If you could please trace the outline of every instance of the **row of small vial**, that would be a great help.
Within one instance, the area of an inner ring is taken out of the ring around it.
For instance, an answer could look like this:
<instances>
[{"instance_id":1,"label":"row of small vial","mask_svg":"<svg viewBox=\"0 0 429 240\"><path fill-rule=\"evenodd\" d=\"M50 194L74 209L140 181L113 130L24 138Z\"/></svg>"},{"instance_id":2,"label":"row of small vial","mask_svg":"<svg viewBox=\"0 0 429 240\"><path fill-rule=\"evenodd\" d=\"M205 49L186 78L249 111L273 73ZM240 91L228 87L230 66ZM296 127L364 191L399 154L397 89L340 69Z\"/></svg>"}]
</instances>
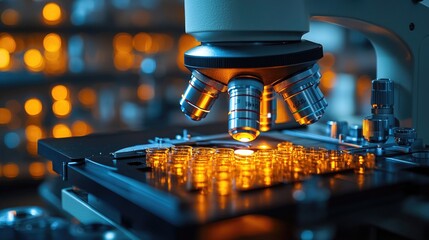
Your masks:
<instances>
[{"instance_id":1,"label":"row of small vial","mask_svg":"<svg viewBox=\"0 0 429 240\"><path fill-rule=\"evenodd\" d=\"M213 148L182 146L175 146L170 149L164 148L152 148L147 150L146 163L156 171L168 173L176 176L178 184L184 185L189 189L205 192L213 191L221 195L227 195L233 190L245 190L270 186L277 183L295 181L312 174L319 174L344 170L354 168L357 173L362 173L374 167L375 156L371 154L350 154L334 150L310 148L294 145L290 142L283 142L278 144L277 149L265 149L254 151L249 149Z\"/></svg>"},{"instance_id":2,"label":"row of small vial","mask_svg":"<svg viewBox=\"0 0 429 240\"><path fill-rule=\"evenodd\" d=\"M301 172L305 175L339 171L354 168L359 172L359 168L372 169L375 163L375 157L372 153L358 154L351 154L344 151L330 150L322 148L306 148L299 145L295 145L291 142L282 142L277 145L277 150L269 149L254 150L246 149L235 150L231 148L212 148L184 146L184 145L175 146L170 149L166 148L152 148L147 150L147 165L157 169L166 170L166 163L173 164L173 167L192 167L189 163L203 164L207 167L211 167L213 171L230 171L241 165L252 164L257 168L262 167L273 167L280 168L285 171Z\"/></svg>"}]
</instances>

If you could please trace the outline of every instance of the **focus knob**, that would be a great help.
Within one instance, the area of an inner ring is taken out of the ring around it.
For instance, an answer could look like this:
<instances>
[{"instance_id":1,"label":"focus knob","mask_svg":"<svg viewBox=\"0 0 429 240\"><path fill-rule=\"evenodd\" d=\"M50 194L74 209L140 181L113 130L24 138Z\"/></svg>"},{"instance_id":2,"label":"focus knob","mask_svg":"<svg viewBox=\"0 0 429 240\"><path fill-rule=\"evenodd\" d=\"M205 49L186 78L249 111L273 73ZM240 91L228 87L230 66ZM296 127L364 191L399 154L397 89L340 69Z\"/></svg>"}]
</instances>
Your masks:
<instances>
[{"instance_id":1,"label":"focus knob","mask_svg":"<svg viewBox=\"0 0 429 240\"><path fill-rule=\"evenodd\" d=\"M340 133L341 134L346 137L348 128L348 123L345 121L328 121L327 124L326 133L332 138L339 138Z\"/></svg>"},{"instance_id":2,"label":"focus knob","mask_svg":"<svg viewBox=\"0 0 429 240\"><path fill-rule=\"evenodd\" d=\"M349 134L348 136L350 137L352 141L361 141L363 137L362 132L362 127L361 125L353 124L349 127Z\"/></svg>"},{"instance_id":3,"label":"focus knob","mask_svg":"<svg viewBox=\"0 0 429 240\"><path fill-rule=\"evenodd\" d=\"M389 134L388 119L386 118L380 118L366 117L363 121L362 127L363 129L363 136L368 142L375 143L383 143L387 141Z\"/></svg>"},{"instance_id":4,"label":"focus knob","mask_svg":"<svg viewBox=\"0 0 429 240\"><path fill-rule=\"evenodd\" d=\"M395 141L398 145L403 146L409 146L413 144L416 138L416 133L415 129L411 128L395 128L394 131L394 135Z\"/></svg>"},{"instance_id":5,"label":"focus knob","mask_svg":"<svg viewBox=\"0 0 429 240\"><path fill-rule=\"evenodd\" d=\"M392 81L388 79L377 79L372 81L371 103L372 107L372 113L375 114L393 114L394 96L394 86Z\"/></svg>"}]
</instances>

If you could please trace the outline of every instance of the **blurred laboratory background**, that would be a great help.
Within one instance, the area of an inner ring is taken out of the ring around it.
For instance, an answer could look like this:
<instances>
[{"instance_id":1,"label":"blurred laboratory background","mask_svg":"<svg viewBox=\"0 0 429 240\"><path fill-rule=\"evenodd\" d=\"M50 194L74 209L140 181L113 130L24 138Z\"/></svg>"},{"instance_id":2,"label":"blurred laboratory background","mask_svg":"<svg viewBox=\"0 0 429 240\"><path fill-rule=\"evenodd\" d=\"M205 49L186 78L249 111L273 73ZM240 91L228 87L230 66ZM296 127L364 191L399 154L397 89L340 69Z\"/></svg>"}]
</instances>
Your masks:
<instances>
[{"instance_id":1,"label":"blurred laboratory background","mask_svg":"<svg viewBox=\"0 0 429 240\"><path fill-rule=\"evenodd\" d=\"M188 82L190 73L183 65L183 52L199 44L192 36L184 34L184 17L183 0L69 0L55 1L33 0L0 0L0 188L8 190L1 193L0 209L10 205L3 197L17 187L31 186L32 192L42 180L56 175L51 169L51 163L37 156L37 141L42 138L60 138L98 133L201 124L218 121L227 122L227 97L222 96L206 119L199 123L190 122L180 111L179 100ZM321 86L329 104L327 112L322 121L342 119L351 122L369 114L371 80L375 77L375 53L370 43L359 32L352 32L333 25L313 21L310 33L303 37L324 45L324 57L320 62L322 75Z\"/></svg>"}]
</instances>

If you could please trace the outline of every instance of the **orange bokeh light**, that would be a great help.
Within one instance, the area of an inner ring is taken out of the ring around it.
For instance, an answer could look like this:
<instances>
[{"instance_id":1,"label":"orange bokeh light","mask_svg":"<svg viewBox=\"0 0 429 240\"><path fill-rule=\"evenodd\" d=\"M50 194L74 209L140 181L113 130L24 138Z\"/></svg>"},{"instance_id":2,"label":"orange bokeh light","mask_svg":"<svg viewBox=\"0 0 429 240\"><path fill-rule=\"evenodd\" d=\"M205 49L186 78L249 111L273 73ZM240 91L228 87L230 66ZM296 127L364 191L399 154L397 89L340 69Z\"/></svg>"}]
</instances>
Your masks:
<instances>
[{"instance_id":1,"label":"orange bokeh light","mask_svg":"<svg viewBox=\"0 0 429 240\"><path fill-rule=\"evenodd\" d=\"M54 126L52 130L52 134L54 138L60 138L71 137L72 135L72 133L70 129L67 125L63 124L58 124Z\"/></svg>"},{"instance_id":2,"label":"orange bokeh light","mask_svg":"<svg viewBox=\"0 0 429 240\"><path fill-rule=\"evenodd\" d=\"M45 21L50 24L54 24L59 22L62 14L60 6L58 4L51 2L49 3L48 3L43 7L42 14Z\"/></svg>"},{"instance_id":3,"label":"orange bokeh light","mask_svg":"<svg viewBox=\"0 0 429 240\"><path fill-rule=\"evenodd\" d=\"M87 123L83 121L79 120L75 122L74 122L72 126L72 130L73 136L82 136L87 135L93 132L93 130L91 126Z\"/></svg>"},{"instance_id":4,"label":"orange bokeh light","mask_svg":"<svg viewBox=\"0 0 429 240\"><path fill-rule=\"evenodd\" d=\"M336 80L336 76L335 72L329 70L324 72L323 72L320 83L322 87L322 88L329 89L333 88L335 86Z\"/></svg>"},{"instance_id":5,"label":"orange bokeh light","mask_svg":"<svg viewBox=\"0 0 429 240\"><path fill-rule=\"evenodd\" d=\"M65 100L68 96L68 88L63 85L56 85L58 86L54 86L51 91L51 95L54 100Z\"/></svg>"},{"instance_id":6,"label":"orange bokeh light","mask_svg":"<svg viewBox=\"0 0 429 240\"><path fill-rule=\"evenodd\" d=\"M34 178L40 178L44 176L46 172L45 165L44 163L40 162L34 162L30 164L29 165L29 174Z\"/></svg>"},{"instance_id":7,"label":"orange bokeh light","mask_svg":"<svg viewBox=\"0 0 429 240\"><path fill-rule=\"evenodd\" d=\"M127 33L119 33L114 37L113 41L113 45L115 50L121 52L129 53L132 51L133 45L133 39L131 35Z\"/></svg>"},{"instance_id":8,"label":"orange bokeh light","mask_svg":"<svg viewBox=\"0 0 429 240\"><path fill-rule=\"evenodd\" d=\"M6 108L0 108L0 124L8 124L12 119L12 114L10 110Z\"/></svg>"},{"instance_id":9,"label":"orange bokeh light","mask_svg":"<svg viewBox=\"0 0 429 240\"><path fill-rule=\"evenodd\" d=\"M10 63L10 56L9 52L5 49L4 48L0 48L0 69L4 69L8 67Z\"/></svg>"},{"instance_id":10,"label":"orange bokeh light","mask_svg":"<svg viewBox=\"0 0 429 240\"><path fill-rule=\"evenodd\" d=\"M80 90L78 94L78 98L81 103L82 104L87 107L89 107L94 106L97 100L97 96L95 91L92 89L87 87Z\"/></svg>"},{"instance_id":11,"label":"orange bokeh light","mask_svg":"<svg viewBox=\"0 0 429 240\"><path fill-rule=\"evenodd\" d=\"M67 100L58 100L53 103L52 108L53 111L56 116L61 117L68 116L66 115L70 114L72 108L71 103Z\"/></svg>"},{"instance_id":12,"label":"orange bokeh light","mask_svg":"<svg viewBox=\"0 0 429 240\"><path fill-rule=\"evenodd\" d=\"M56 52L60 50L62 45L61 38L58 34L54 33L50 33L45 36L43 40L43 45L46 51L51 52Z\"/></svg>"},{"instance_id":13,"label":"orange bokeh light","mask_svg":"<svg viewBox=\"0 0 429 240\"><path fill-rule=\"evenodd\" d=\"M13 9L7 9L3 11L1 15L1 21L2 21L4 25L12 26L18 24L20 16L19 17L19 12Z\"/></svg>"},{"instance_id":14,"label":"orange bokeh light","mask_svg":"<svg viewBox=\"0 0 429 240\"><path fill-rule=\"evenodd\" d=\"M143 101L148 101L154 98L155 94L154 88L152 85L146 84L142 84L138 87L137 92L137 96Z\"/></svg>"},{"instance_id":15,"label":"orange bokeh light","mask_svg":"<svg viewBox=\"0 0 429 240\"><path fill-rule=\"evenodd\" d=\"M133 39L133 45L135 49L141 52L149 52L152 46L152 39L151 35L142 32L135 35Z\"/></svg>"},{"instance_id":16,"label":"orange bokeh light","mask_svg":"<svg viewBox=\"0 0 429 240\"><path fill-rule=\"evenodd\" d=\"M37 142L43 136L42 129L38 126L34 125L30 125L26 127L25 131L26 137L29 142Z\"/></svg>"},{"instance_id":17,"label":"orange bokeh light","mask_svg":"<svg viewBox=\"0 0 429 240\"><path fill-rule=\"evenodd\" d=\"M34 156L37 156L38 149L38 145L37 142L27 142L26 149L27 147L27 151L30 155Z\"/></svg>"},{"instance_id":18,"label":"orange bokeh light","mask_svg":"<svg viewBox=\"0 0 429 240\"><path fill-rule=\"evenodd\" d=\"M359 96L364 96L366 92L367 93L370 93L371 91L370 89L372 85L370 76L365 75L361 75L357 80L357 92Z\"/></svg>"},{"instance_id":19,"label":"orange bokeh light","mask_svg":"<svg viewBox=\"0 0 429 240\"><path fill-rule=\"evenodd\" d=\"M35 49L30 49L26 51L24 55L24 62L30 70L35 71L40 71L43 69L44 65L44 59L42 55L39 50Z\"/></svg>"},{"instance_id":20,"label":"orange bokeh light","mask_svg":"<svg viewBox=\"0 0 429 240\"><path fill-rule=\"evenodd\" d=\"M186 72L190 71L184 66L184 53L188 50L200 44L194 37L190 35L185 34L181 36L179 40L178 53L176 61L178 66L182 71Z\"/></svg>"},{"instance_id":21,"label":"orange bokeh light","mask_svg":"<svg viewBox=\"0 0 429 240\"><path fill-rule=\"evenodd\" d=\"M36 98L32 98L28 100L27 100L24 105L24 108L27 114L31 116L35 116L41 113L43 106L42 108L42 104L40 100Z\"/></svg>"},{"instance_id":22,"label":"orange bokeh light","mask_svg":"<svg viewBox=\"0 0 429 240\"><path fill-rule=\"evenodd\" d=\"M117 52L114 57L114 64L117 69L121 71L126 71L132 68L134 64L134 54L125 52Z\"/></svg>"},{"instance_id":23,"label":"orange bokeh light","mask_svg":"<svg viewBox=\"0 0 429 240\"><path fill-rule=\"evenodd\" d=\"M0 35L0 48L7 50L9 53L13 53L16 49L16 42L14 38L9 34L5 33L1 34Z\"/></svg>"},{"instance_id":24,"label":"orange bokeh light","mask_svg":"<svg viewBox=\"0 0 429 240\"><path fill-rule=\"evenodd\" d=\"M19 174L19 168L17 164L13 163L6 163L8 164L3 165L3 176L7 178L16 178Z\"/></svg>"}]
</instances>

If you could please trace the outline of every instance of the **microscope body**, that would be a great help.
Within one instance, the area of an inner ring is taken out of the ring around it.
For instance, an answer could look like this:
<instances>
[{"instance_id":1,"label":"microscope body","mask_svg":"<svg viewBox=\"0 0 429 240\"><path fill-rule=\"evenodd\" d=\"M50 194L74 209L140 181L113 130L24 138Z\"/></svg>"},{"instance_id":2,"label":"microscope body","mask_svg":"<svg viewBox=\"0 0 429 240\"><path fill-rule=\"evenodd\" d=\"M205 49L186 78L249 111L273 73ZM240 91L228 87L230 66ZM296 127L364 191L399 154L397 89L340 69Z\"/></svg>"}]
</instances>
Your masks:
<instances>
[{"instance_id":1,"label":"microscope body","mask_svg":"<svg viewBox=\"0 0 429 240\"><path fill-rule=\"evenodd\" d=\"M411 0L387 1L297 0L270 1L218 0L205 1L185 0L186 32L194 36L202 45L185 53L185 64L193 73L200 74L207 80L202 82L205 87L200 87L205 96L215 99L218 93L226 91L226 85L232 84L251 100L251 107L246 110L246 106L230 106L238 101L230 101L229 122L238 123L240 132L260 127L256 109L260 107L256 102L265 102L261 97L266 89L280 93L288 104L297 122L301 124L310 124L320 119L327 104L318 88L320 76L316 62L322 57L322 47L317 44L301 40L302 35L309 31L309 18L332 23L363 32L372 43L376 52L377 62L377 78L388 78L395 82L394 111L403 126L416 128L418 138L422 138L425 144L429 144L429 114L425 105L429 100L429 79L429 69L424 67L429 59L429 8L420 2ZM205 114L209 112L212 102L206 101L208 97L192 101L187 98L190 94L185 93L181 102L183 111L188 115L184 106L186 102ZM240 140L235 133L232 125L229 132L235 139ZM250 80L250 84L238 84L240 79ZM205 103L210 102L209 107L199 107L201 102ZM220 83L223 87L214 88L206 87ZM256 139L259 132L251 132ZM247 89L253 89L254 94L248 93ZM255 121L245 121L251 118Z\"/></svg>"},{"instance_id":2,"label":"microscope body","mask_svg":"<svg viewBox=\"0 0 429 240\"><path fill-rule=\"evenodd\" d=\"M88 136L56 139L43 139L38 142L38 154L52 161L53 170L62 176L62 182L41 184L40 193L51 203L61 202L61 207L82 223L107 223L130 239L245 239L250 238L273 239L297 238L306 239L373 239L402 238L428 239L428 220L427 215L429 179L427 174L429 154L428 150L402 151L413 142L407 137L416 133L405 130L398 133L399 143L391 149L384 149L376 144L364 146L302 131L269 132L251 144L229 141L227 134L219 134L224 125L216 124L194 127L177 136L177 128L167 128L110 134L93 134ZM391 89L391 79L395 84L395 97L388 94L377 95L374 99L388 99L374 104L372 113L383 118L394 113L404 127L408 124L417 129L417 136L429 145L429 96L426 92L429 88L429 10L423 3L409 0L185 0L186 31L203 43L185 54L185 65L192 71L192 77L181 101L182 111L195 121L205 117L219 94L228 92L230 98L229 109L229 131L234 138L241 141L252 141L262 131L269 130L273 117L273 95L276 91L285 99L297 122L307 124L317 121L323 114L327 104L318 88L320 76L317 61L323 56L322 45L300 39L308 31L310 17L361 31L372 41L377 55L377 89ZM0 225L0 230L10 230L19 234L22 229L39 233L52 226L43 220L43 228L29 222L15 228ZM141 144L145 138L149 144ZM98 232L100 224L94 225Z\"/></svg>"}]
</instances>

